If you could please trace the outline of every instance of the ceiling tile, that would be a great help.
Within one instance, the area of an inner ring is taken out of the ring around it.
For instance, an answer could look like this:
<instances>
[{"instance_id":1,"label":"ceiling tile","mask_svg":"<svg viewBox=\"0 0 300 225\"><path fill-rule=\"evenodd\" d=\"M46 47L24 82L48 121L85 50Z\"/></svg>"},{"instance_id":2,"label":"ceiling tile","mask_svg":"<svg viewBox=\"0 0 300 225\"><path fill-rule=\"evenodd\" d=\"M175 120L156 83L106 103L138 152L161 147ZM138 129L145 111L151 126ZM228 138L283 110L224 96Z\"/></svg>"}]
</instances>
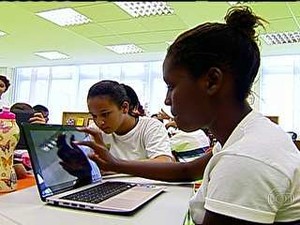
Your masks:
<instances>
[{"instance_id":1,"label":"ceiling tile","mask_svg":"<svg viewBox=\"0 0 300 225\"><path fill-rule=\"evenodd\" d=\"M93 5L80 7L76 8L77 11L83 14L88 17L95 23L110 21L117 21L122 20L131 19L132 17L117 6L111 2L111 3Z\"/></svg>"},{"instance_id":2,"label":"ceiling tile","mask_svg":"<svg viewBox=\"0 0 300 225\"><path fill-rule=\"evenodd\" d=\"M175 14L190 27L193 27L201 23L203 23L209 21L213 21L217 22L222 21L225 14L230 5L226 2L207 2L196 1L192 2L172 2L170 3L171 7L175 10Z\"/></svg>"},{"instance_id":3,"label":"ceiling tile","mask_svg":"<svg viewBox=\"0 0 300 225\"><path fill-rule=\"evenodd\" d=\"M162 16L144 17L136 18L136 21L145 27L149 31L161 31L171 29L180 29L185 30L183 29L188 29L188 25L185 23L183 21L179 16L175 15L166 15Z\"/></svg>"},{"instance_id":4,"label":"ceiling tile","mask_svg":"<svg viewBox=\"0 0 300 225\"><path fill-rule=\"evenodd\" d=\"M82 2L62 1L23 1L25 2L20 1L18 2L15 3L15 4L29 11L34 12L38 12L43 11L69 7L73 8L78 7L85 6L93 4L94 6L95 2L87 2L89 1ZM98 1L97 4L101 4L101 1Z\"/></svg>"},{"instance_id":5,"label":"ceiling tile","mask_svg":"<svg viewBox=\"0 0 300 225\"><path fill-rule=\"evenodd\" d=\"M160 43L164 43L167 41L172 41L183 31L181 30L171 30L167 31L150 32L142 33L136 33L120 35L123 38L131 43L138 44Z\"/></svg>"},{"instance_id":6,"label":"ceiling tile","mask_svg":"<svg viewBox=\"0 0 300 225\"><path fill-rule=\"evenodd\" d=\"M112 32L116 34L122 34L140 32L145 32L148 30L140 24L133 18L132 19L115 21L109 22L105 22L101 23L101 25Z\"/></svg>"},{"instance_id":7,"label":"ceiling tile","mask_svg":"<svg viewBox=\"0 0 300 225\"><path fill-rule=\"evenodd\" d=\"M182 32L201 23L210 21L215 22L222 22L226 12L230 7L229 2L195 1L167 2L175 11L174 15L157 16L137 18L133 18L113 3L108 1L83 1L79 2L71 1L2 1L0 9L0 30L9 34L0 38L0 66L23 66L72 63L89 62L97 63L122 60L151 60L155 57L162 57L168 47L166 41L172 42ZM252 2L244 3L252 8L255 13L271 23L265 27L267 32L299 31L300 23L300 2L274 2L266 2ZM91 19L92 23L76 26L60 27L34 14L37 12L66 7L71 7ZM104 45L125 44L133 43L144 49L145 53L122 57L106 49ZM57 50L70 55L71 60L50 62L34 56L33 51ZM284 52L300 52L299 44L293 45L284 45ZM272 48L277 48L267 46L262 42L261 49L264 54ZM263 33L262 28L258 29Z\"/></svg>"},{"instance_id":8,"label":"ceiling tile","mask_svg":"<svg viewBox=\"0 0 300 225\"><path fill-rule=\"evenodd\" d=\"M294 19L290 17L290 18L274 20L270 20L269 22L270 22L268 26L268 31L271 32L291 32L299 30L299 29Z\"/></svg>"},{"instance_id":9,"label":"ceiling tile","mask_svg":"<svg viewBox=\"0 0 300 225\"><path fill-rule=\"evenodd\" d=\"M290 9L295 16L299 17L300 15L300 2L298 1L294 1L296 2L289 2L285 3L290 7Z\"/></svg>"},{"instance_id":10,"label":"ceiling tile","mask_svg":"<svg viewBox=\"0 0 300 225\"><path fill-rule=\"evenodd\" d=\"M106 35L110 35L114 34L112 33L102 26L97 24L89 23L91 24L85 24L78 26L67 27L66 29L70 30L70 31L74 32L83 36L89 37L101 36Z\"/></svg>"},{"instance_id":11,"label":"ceiling tile","mask_svg":"<svg viewBox=\"0 0 300 225\"><path fill-rule=\"evenodd\" d=\"M292 16L285 2L257 2L253 3L249 3L248 5L250 6L257 16L259 16L268 21L276 19L287 18L291 17Z\"/></svg>"},{"instance_id":12,"label":"ceiling tile","mask_svg":"<svg viewBox=\"0 0 300 225\"><path fill-rule=\"evenodd\" d=\"M96 42L101 45L111 45L124 44L131 43L131 42L124 38L124 37L116 35L111 35L109 36L94 37L90 39Z\"/></svg>"},{"instance_id":13,"label":"ceiling tile","mask_svg":"<svg viewBox=\"0 0 300 225\"><path fill-rule=\"evenodd\" d=\"M149 52L166 52L169 45L166 43L154 43L152 44L141 44L138 46L144 50L144 51Z\"/></svg>"}]
</instances>

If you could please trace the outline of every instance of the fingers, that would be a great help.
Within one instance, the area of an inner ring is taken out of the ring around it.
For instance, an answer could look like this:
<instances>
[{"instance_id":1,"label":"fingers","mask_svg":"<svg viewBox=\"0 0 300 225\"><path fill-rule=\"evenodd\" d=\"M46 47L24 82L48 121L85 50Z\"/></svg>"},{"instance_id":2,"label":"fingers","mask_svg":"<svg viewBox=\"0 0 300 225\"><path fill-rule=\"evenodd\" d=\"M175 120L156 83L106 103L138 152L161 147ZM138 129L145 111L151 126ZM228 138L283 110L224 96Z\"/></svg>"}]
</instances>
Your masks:
<instances>
[{"instance_id":1,"label":"fingers","mask_svg":"<svg viewBox=\"0 0 300 225\"><path fill-rule=\"evenodd\" d=\"M102 166L105 165L105 161L100 158L97 154L89 154L88 157L96 163L99 167L100 168L104 167Z\"/></svg>"},{"instance_id":2,"label":"fingers","mask_svg":"<svg viewBox=\"0 0 300 225\"><path fill-rule=\"evenodd\" d=\"M58 135L57 140L57 145L59 146L63 146L67 145L66 140L66 135L63 133L62 133Z\"/></svg>"},{"instance_id":3,"label":"fingers","mask_svg":"<svg viewBox=\"0 0 300 225\"><path fill-rule=\"evenodd\" d=\"M28 123L35 124L46 124L46 120L44 118L36 117L31 117L28 121L30 122Z\"/></svg>"},{"instance_id":4,"label":"fingers","mask_svg":"<svg viewBox=\"0 0 300 225\"><path fill-rule=\"evenodd\" d=\"M83 132L90 134L93 138L95 142L102 145L104 144L102 136L100 131L94 128L88 127L77 127L76 129Z\"/></svg>"},{"instance_id":5,"label":"fingers","mask_svg":"<svg viewBox=\"0 0 300 225\"><path fill-rule=\"evenodd\" d=\"M82 145L87 146L93 149L95 153L101 155L102 153L102 151L107 151L107 148L105 146L92 141L74 141L73 143L76 145Z\"/></svg>"},{"instance_id":6,"label":"fingers","mask_svg":"<svg viewBox=\"0 0 300 225\"><path fill-rule=\"evenodd\" d=\"M43 115L42 113L38 112L36 113L34 113L34 114L31 118L30 117L28 121L33 124L46 124L46 120Z\"/></svg>"},{"instance_id":7,"label":"fingers","mask_svg":"<svg viewBox=\"0 0 300 225\"><path fill-rule=\"evenodd\" d=\"M73 146L74 150L77 149L78 149L78 147L75 143L74 145L75 138L76 137L72 134L70 138L70 143L72 148ZM81 151L81 150L80 149L80 151Z\"/></svg>"}]
</instances>

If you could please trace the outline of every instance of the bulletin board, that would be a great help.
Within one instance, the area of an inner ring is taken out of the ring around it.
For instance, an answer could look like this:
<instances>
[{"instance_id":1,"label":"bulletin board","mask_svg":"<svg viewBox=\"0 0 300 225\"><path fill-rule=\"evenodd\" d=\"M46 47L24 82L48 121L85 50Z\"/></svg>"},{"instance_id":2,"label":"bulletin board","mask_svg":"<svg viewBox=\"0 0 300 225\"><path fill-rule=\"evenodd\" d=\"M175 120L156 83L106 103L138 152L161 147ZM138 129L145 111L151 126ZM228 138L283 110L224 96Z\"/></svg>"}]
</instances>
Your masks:
<instances>
[{"instance_id":1,"label":"bulletin board","mask_svg":"<svg viewBox=\"0 0 300 225\"><path fill-rule=\"evenodd\" d=\"M62 124L65 125L83 126L89 126L93 121L92 116L87 112L63 112L62 119Z\"/></svg>"}]
</instances>

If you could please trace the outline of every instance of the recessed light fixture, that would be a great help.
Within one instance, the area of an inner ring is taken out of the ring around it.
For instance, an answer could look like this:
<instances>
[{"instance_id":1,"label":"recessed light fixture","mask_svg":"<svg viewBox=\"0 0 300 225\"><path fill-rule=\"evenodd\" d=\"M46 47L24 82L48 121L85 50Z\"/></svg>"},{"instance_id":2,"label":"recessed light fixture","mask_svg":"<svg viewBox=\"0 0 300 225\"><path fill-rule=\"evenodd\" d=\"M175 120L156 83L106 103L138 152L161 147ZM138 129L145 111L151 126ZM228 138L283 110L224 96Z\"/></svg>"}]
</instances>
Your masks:
<instances>
[{"instance_id":1,"label":"recessed light fixture","mask_svg":"<svg viewBox=\"0 0 300 225\"><path fill-rule=\"evenodd\" d=\"M115 52L119 54L127 54L142 53L143 51L143 49L142 49L137 46L133 44L125 44L123 45L118 45L106 46L106 48Z\"/></svg>"},{"instance_id":2,"label":"recessed light fixture","mask_svg":"<svg viewBox=\"0 0 300 225\"><path fill-rule=\"evenodd\" d=\"M85 16L70 8L65 8L61 9L58 9L47 11L36 13L36 15L37 15L56 24L57 24L60 26L67 26L78 25L87 23L91 22L91 20Z\"/></svg>"},{"instance_id":3,"label":"recessed light fixture","mask_svg":"<svg viewBox=\"0 0 300 225\"><path fill-rule=\"evenodd\" d=\"M265 34L261 35L261 38L269 45L274 45L290 43L296 43L300 42L300 32L296 31L297 32L289 32L277 33L273 33Z\"/></svg>"},{"instance_id":4,"label":"recessed light fixture","mask_svg":"<svg viewBox=\"0 0 300 225\"><path fill-rule=\"evenodd\" d=\"M246 2L240 1L229 1L228 4L232 5L230 6L240 5Z\"/></svg>"},{"instance_id":5,"label":"recessed light fixture","mask_svg":"<svg viewBox=\"0 0 300 225\"><path fill-rule=\"evenodd\" d=\"M51 60L66 59L70 58L71 57L67 55L59 52L57 51L50 51L46 52L38 52L34 53L34 54L47 59Z\"/></svg>"},{"instance_id":6,"label":"recessed light fixture","mask_svg":"<svg viewBox=\"0 0 300 225\"><path fill-rule=\"evenodd\" d=\"M2 31L0 31L0 36L4 36L8 34Z\"/></svg>"},{"instance_id":7,"label":"recessed light fixture","mask_svg":"<svg viewBox=\"0 0 300 225\"><path fill-rule=\"evenodd\" d=\"M118 2L113 2L129 14L134 17L139 17L159 15L164 15L173 14L174 10L169 6L168 6L166 2L133 2L122 1Z\"/></svg>"}]
</instances>

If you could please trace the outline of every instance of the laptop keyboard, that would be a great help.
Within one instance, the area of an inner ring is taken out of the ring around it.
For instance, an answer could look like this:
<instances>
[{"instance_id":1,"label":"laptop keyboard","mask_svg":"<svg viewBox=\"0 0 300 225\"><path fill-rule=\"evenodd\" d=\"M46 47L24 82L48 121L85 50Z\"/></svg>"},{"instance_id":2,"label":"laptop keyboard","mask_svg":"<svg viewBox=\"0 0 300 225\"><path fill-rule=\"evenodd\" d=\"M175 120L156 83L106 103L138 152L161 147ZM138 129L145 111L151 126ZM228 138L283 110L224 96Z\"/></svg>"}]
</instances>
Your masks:
<instances>
[{"instance_id":1,"label":"laptop keyboard","mask_svg":"<svg viewBox=\"0 0 300 225\"><path fill-rule=\"evenodd\" d=\"M75 193L62 197L62 199L66 199L76 201L91 203L95 203L96 204L118 194L135 186L137 185L129 183L113 181L111 182L106 182L101 184L84 190L79 192Z\"/></svg>"}]
</instances>

